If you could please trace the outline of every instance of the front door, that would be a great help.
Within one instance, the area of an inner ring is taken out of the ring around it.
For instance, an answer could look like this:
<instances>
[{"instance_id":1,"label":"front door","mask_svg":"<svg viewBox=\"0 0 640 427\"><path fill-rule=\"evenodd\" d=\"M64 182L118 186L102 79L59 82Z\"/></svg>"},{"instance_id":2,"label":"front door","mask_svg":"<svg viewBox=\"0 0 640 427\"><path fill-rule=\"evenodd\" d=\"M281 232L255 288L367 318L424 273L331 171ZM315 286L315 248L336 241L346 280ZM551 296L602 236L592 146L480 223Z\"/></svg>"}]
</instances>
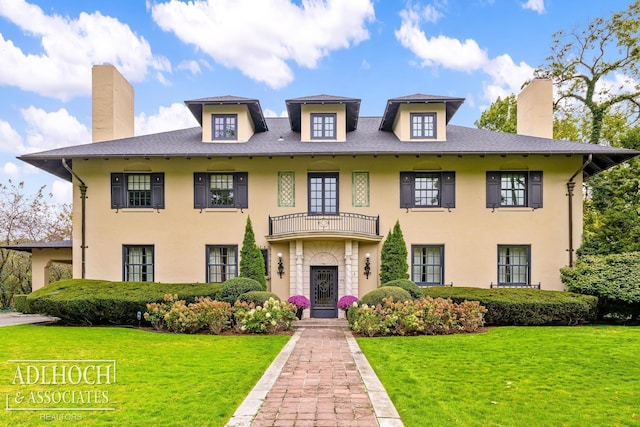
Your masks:
<instances>
[{"instance_id":1,"label":"front door","mask_svg":"<svg viewBox=\"0 0 640 427\"><path fill-rule=\"evenodd\" d=\"M334 266L325 267L311 266L311 311L310 316L313 318L337 318L338 313L337 308L338 280L337 282L338 271L338 267Z\"/></svg>"}]
</instances>

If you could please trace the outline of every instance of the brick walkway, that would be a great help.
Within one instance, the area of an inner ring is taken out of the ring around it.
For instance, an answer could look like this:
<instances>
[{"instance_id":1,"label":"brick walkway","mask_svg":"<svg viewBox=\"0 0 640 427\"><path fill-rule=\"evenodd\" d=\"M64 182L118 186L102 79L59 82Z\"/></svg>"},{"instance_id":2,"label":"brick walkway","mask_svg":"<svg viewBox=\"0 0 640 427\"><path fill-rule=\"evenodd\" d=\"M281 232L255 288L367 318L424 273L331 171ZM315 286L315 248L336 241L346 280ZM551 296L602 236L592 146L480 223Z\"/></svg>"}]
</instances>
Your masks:
<instances>
[{"instance_id":1,"label":"brick walkway","mask_svg":"<svg viewBox=\"0 0 640 427\"><path fill-rule=\"evenodd\" d=\"M275 427L332 426L363 426L370 427L403 426L402 422L382 386L364 357L348 329L341 327L299 329L289 343L238 410L227 426Z\"/></svg>"}]
</instances>

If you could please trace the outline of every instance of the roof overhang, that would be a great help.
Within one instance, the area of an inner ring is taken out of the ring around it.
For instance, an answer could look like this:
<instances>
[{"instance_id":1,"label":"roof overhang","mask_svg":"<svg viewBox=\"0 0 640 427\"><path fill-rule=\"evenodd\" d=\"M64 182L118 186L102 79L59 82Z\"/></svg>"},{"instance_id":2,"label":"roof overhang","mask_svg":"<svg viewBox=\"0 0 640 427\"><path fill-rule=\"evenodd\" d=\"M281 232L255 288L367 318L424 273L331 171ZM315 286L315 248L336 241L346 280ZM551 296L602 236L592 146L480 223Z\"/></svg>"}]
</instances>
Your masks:
<instances>
[{"instance_id":1,"label":"roof overhang","mask_svg":"<svg viewBox=\"0 0 640 427\"><path fill-rule=\"evenodd\" d=\"M446 116L446 123L448 123L464 101L465 98L443 97L428 95L422 95L418 94L409 96L389 99L386 106L380 125L379 130L386 131L392 131L393 127L400 105L405 104L445 104Z\"/></svg>"},{"instance_id":2,"label":"roof overhang","mask_svg":"<svg viewBox=\"0 0 640 427\"><path fill-rule=\"evenodd\" d=\"M14 250L16 251L32 253L34 249L72 249L72 240L60 240L62 241L46 242L34 242L18 244L10 245L6 245L0 246L0 249Z\"/></svg>"},{"instance_id":3,"label":"roof overhang","mask_svg":"<svg viewBox=\"0 0 640 427\"><path fill-rule=\"evenodd\" d=\"M292 132L301 132L301 111L302 105L340 105L344 104L346 109L346 131L349 132L356 130L358 121L361 100L353 98L341 97L326 95L320 95L316 96L306 97L286 100L287 110Z\"/></svg>"},{"instance_id":4,"label":"roof overhang","mask_svg":"<svg viewBox=\"0 0 640 427\"><path fill-rule=\"evenodd\" d=\"M260 105L259 100L232 96L224 96L220 97L214 97L191 100L184 101L186 105L198 122L202 127L202 119L203 110L205 105L242 105L246 106L254 126L255 132L263 132L268 130L265 118Z\"/></svg>"}]
</instances>

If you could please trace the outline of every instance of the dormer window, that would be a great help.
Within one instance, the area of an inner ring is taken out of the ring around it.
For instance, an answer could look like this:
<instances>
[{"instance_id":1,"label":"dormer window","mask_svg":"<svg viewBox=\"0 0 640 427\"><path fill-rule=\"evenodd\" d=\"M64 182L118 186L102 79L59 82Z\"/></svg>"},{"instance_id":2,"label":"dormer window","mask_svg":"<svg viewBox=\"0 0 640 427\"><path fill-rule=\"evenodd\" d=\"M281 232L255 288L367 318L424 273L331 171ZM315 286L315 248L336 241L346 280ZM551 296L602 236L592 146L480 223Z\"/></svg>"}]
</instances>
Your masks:
<instances>
[{"instance_id":1,"label":"dormer window","mask_svg":"<svg viewBox=\"0 0 640 427\"><path fill-rule=\"evenodd\" d=\"M336 113L312 113L311 116L312 123L311 130L311 139L336 139Z\"/></svg>"},{"instance_id":2,"label":"dormer window","mask_svg":"<svg viewBox=\"0 0 640 427\"><path fill-rule=\"evenodd\" d=\"M411 139L417 139L436 138L436 113L410 113L411 129Z\"/></svg>"},{"instance_id":3,"label":"dormer window","mask_svg":"<svg viewBox=\"0 0 640 427\"><path fill-rule=\"evenodd\" d=\"M237 114L212 114L212 140L237 140L238 131L237 126Z\"/></svg>"}]
</instances>

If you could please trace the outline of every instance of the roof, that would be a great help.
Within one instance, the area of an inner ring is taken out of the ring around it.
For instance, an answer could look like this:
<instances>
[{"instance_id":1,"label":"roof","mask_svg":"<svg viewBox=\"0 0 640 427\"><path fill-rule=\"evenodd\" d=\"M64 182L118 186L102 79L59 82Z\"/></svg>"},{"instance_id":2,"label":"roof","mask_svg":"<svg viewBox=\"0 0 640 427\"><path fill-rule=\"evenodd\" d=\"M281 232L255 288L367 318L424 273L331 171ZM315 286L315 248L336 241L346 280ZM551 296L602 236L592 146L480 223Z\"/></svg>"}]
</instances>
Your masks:
<instances>
[{"instance_id":1,"label":"roof","mask_svg":"<svg viewBox=\"0 0 640 427\"><path fill-rule=\"evenodd\" d=\"M71 182L71 175L63 166L61 160L66 159L68 164L84 159L97 158L128 158L223 157L246 156L250 157L328 155L436 155L440 156L493 155L581 155L585 160L591 156L592 160L585 169L583 174L587 177L639 155L639 151L613 147L520 135L452 125L447 125L447 141L400 141L393 132L379 130L380 117L360 117L357 129L347 133L346 142L328 141L301 142L299 133L292 130L288 118L265 118L269 131L254 134L246 143L202 142L202 129L198 127L174 131L67 147L20 156L19 159Z\"/></svg>"},{"instance_id":2,"label":"roof","mask_svg":"<svg viewBox=\"0 0 640 427\"><path fill-rule=\"evenodd\" d=\"M223 96L203 98L185 101L186 105L202 127L202 113L204 105L246 105L254 126L255 132L263 132L268 130L262 110L259 102L257 99L253 99L227 95L228 96Z\"/></svg>"},{"instance_id":3,"label":"roof","mask_svg":"<svg viewBox=\"0 0 640 427\"><path fill-rule=\"evenodd\" d=\"M321 94L321 95L312 96L297 98L286 100L287 110L291 128L294 132L300 132L301 128L301 106L304 104L344 104L346 109L346 131L349 132L353 131L357 128L359 115L360 104L361 100L359 99Z\"/></svg>"},{"instance_id":4,"label":"roof","mask_svg":"<svg viewBox=\"0 0 640 427\"><path fill-rule=\"evenodd\" d=\"M464 101L464 98L438 96L434 95L416 94L407 96L394 98L388 100L380 125L379 130L391 131L400 105L403 104L422 104L435 103L439 104L444 103L446 110L446 123L448 124L455 113Z\"/></svg>"},{"instance_id":5,"label":"roof","mask_svg":"<svg viewBox=\"0 0 640 427\"><path fill-rule=\"evenodd\" d=\"M0 249L6 249L19 251L32 253L33 249L72 249L72 240L59 240L61 241L45 242L35 242L0 246Z\"/></svg>"}]
</instances>

